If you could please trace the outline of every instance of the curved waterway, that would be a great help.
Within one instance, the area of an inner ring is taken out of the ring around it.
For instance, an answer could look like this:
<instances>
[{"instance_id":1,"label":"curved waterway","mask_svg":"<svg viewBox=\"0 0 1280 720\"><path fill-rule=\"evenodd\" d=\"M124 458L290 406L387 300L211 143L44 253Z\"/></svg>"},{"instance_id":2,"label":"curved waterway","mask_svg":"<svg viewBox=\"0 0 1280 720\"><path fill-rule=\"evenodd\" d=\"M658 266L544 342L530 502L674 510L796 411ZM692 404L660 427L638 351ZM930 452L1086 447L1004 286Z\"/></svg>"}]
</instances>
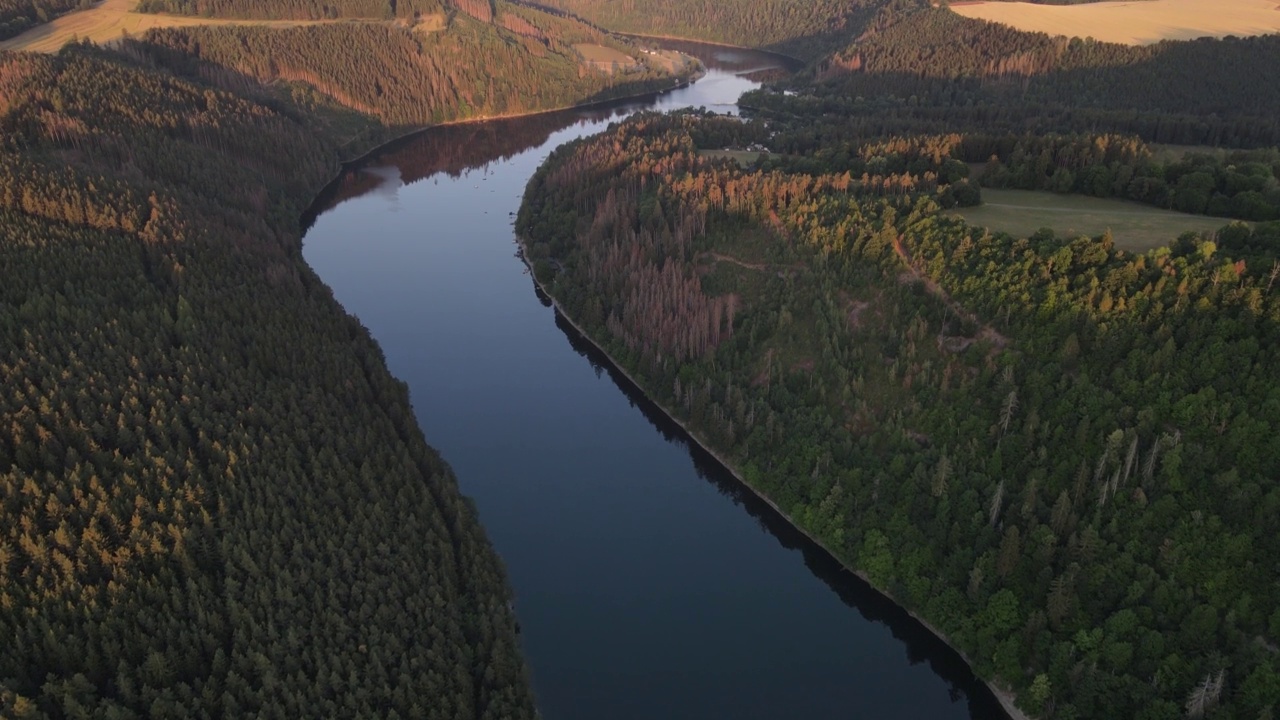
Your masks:
<instances>
[{"instance_id":1,"label":"curved waterway","mask_svg":"<svg viewBox=\"0 0 1280 720\"><path fill-rule=\"evenodd\" d=\"M540 711L547 720L826 718L924 719L1005 717L995 699L946 645L808 541L691 442L568 326L539 294L518 257L511 224L526 182L548 152L567 141L597 132L637 110L704 106L719 112L736 112L735 101L766 68L779 68L779 58L760 53L681 43L679 48L702 58L710 72L688 88L615 106L437 128L387 147L344 175L325 196L303 246L306 260L381 343L392 373L406 382L426 437L452 465L507 567Z\"/></svg>"}]
</instances>

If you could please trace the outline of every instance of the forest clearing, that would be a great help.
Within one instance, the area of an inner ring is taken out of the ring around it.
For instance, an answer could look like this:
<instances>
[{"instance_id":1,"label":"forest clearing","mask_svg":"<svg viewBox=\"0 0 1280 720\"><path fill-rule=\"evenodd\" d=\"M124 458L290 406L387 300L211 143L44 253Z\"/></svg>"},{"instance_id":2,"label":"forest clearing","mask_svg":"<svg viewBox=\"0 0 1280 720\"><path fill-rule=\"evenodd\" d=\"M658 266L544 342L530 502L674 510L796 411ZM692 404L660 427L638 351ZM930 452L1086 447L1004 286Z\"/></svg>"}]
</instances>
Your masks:
<instances>
[{"instance_id":1,"label":"forest clearing","mask_svg":"<svg viewBox=\"0 0 1280 720\"><path fill-rule=\"evenodd\" d=\"M720 158L726 158L736 160L743 167L748 167L760 159L764 153L757 150L738 150L724 149L722 150L698 150L699 154L707 157Z\"/></svg>"},{"instance_id":2,"label":"forest clearing","mask_svg":"<svg viewBox=\"0 0 1280 720\"><path fill-rule=\"evenodd\" d=\"M1132 252L1142 252L1165 245L1186 231L1213 232L1232 221L1228 219L1195 215L1160 209L1129 201L1023 190L1001 190L984 188L982 192L984 204L954 212L972 225L987 227L994 231L1003 231L1019 237L1026 237L1045 227L1052 228L1060 237L1097 236L1110 229L1117 247Z\"/></svg>"},{"instance_id":3,"label":"forest clearing","mask_svg":"<svg viewBox=\"0 0 1280 720\"><path fill-rule=\"evenodd\" d=\"M634 67L638 64L635 58L616 49L607 47L597 44L580 43L573 46L580 55L586 65L605 72L612 72L616 69L628 69Z\"/></svg>"},{"instance_id":4,"label":"forest clearing","mask_svg":"<svg viewBox=\"0 0 1280 720\"><path fill-rule=\"evenodd\" d=\"M1213 37L1262 35L1280 32L1280 13L1274 0L1147 0L1143 1L1117 1L1078 5L1045 5L1020 2L981 2L952 4L952 10L965 17L1002 23L1020 30L1083 37L1092 37L1098 40L1133 45L1151 44L1164 40L1185 40L1209 36Z\"/></svg>"},{"instance_id":5,"label":"forest clearing","mask_svg":"<svg viewBox=\"0 0 1280 720\"><path fill-rule=\"evenodd\" d=\"M36 26L16 37L0 42L0 50L46 52L56 52L70 41L88 39L96 43L110 42L127 35L137 35L154 28L184 27L207 25L262 25L286 27L332 22L327 20L244 20L143 13L135 12L139 0L103 0L90 9L69 13L44 24Z\"/></svg>"}]
</instances>

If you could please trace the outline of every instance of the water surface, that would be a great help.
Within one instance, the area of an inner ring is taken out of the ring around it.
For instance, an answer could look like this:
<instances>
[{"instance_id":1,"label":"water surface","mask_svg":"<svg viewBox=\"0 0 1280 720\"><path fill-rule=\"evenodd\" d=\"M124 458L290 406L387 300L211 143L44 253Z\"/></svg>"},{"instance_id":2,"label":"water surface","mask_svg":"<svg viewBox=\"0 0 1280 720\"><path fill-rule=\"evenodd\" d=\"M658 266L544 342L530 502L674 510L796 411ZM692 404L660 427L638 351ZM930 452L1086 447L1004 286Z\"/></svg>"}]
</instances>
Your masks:
<instances>
[{"instance_id":1,"label":"water surface","mask_svg":"<svg viewBox=\"0 0 1280 720\"><path fill-rule=\"evenodd\" d=\"M305 258L381 344L392 372L407 383L425 436L452 465L507 567L540 711L547 720L747 718L1004 718L995 701L953 652L795 531L688 440L565 324L538 294L517 254L511 224L526 182L548 152L566 141L598 132L636 110L703 106L718 112L736 112L736 100L777 56L702 45L695 50L711 71L691 87L620 106L434 129L391 147L346 175L325 198L304 243Z\"/></svg>"}]
</instances>

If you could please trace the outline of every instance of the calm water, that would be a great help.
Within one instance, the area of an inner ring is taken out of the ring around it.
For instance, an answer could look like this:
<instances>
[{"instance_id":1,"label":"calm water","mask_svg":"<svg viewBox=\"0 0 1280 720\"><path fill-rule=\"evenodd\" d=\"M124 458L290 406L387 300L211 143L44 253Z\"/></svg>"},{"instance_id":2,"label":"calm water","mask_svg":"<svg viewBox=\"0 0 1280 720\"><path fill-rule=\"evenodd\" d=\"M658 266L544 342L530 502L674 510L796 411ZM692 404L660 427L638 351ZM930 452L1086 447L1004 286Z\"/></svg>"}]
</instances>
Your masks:
<instances>
[{"instance_id":1,"label":"calm water","mask_svg":"<svg viewBox=\"0 0 1280 720\"><path fill-rule=\"evenodd\" d=\"M595 132L639 109L696 106L732 113L738 96L756 84L742 75L777 65L768 55L702 46L695 51L713 70L693 86L622 107L435 129L387 150L341 180L305 238L304 255L341 301L379 339L393 373L408 383L425 436L451 463L508 568L540 709L546 720L697 718L1004 718L996 702L948 649L785 524L686 439L565 325L537 292L516 253L511 224L527 179L552 148Z\"/></svg>"}]
</instances>

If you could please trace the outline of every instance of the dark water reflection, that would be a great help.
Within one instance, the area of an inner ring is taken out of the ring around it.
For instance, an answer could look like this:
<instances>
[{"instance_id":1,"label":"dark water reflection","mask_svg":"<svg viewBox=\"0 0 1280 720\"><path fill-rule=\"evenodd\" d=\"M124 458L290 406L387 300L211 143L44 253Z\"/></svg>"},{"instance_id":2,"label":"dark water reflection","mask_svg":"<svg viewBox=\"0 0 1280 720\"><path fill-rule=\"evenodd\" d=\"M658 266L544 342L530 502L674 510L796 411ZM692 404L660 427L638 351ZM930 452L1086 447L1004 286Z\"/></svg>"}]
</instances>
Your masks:
<instances>
[{"instance_id":1,"label":"dark water reflection","mask_svg":"<svg viewBox=\"0 0 1280 720\"><path fill-rule=\"evenodd\" d=\"M579 333L560 313L556 312L556 325L565 334L574 350L588 360L597 375L606 374L667 442L684 446L692 458L697 476L710 483L724 496L743 509L786 549L800 551L809 570L839 596L848 607L857 611L866 621L886 625L894 637L906 646L907 660L912 665L927 663L934 672L950 684L949 696L953 702L968 701L971 718L1006 718L1005 713L984 686L975 687L975 680L964 659L901 608L857 576L849 572L831 555L794 527L773 508L745 486L714 457L697 444L602 353Z\"/></svg>"},{"instance_id":2,"label":"dark water reflection","mask_svg":"<svg viewBox=\"0 0 1280 720\"><path fill-rule=\"evenodd\" d=\"M733 113L737 96L756 85L741 74L779 65L778 57L730 49L686 46L710 66L709 76L686 89L617 106L439 128L396 144L346 174L321 198L303 249L309 262L381 343L393 374L408 382L423 431L456 470L463 490L475 500L486 529L508 567L541 712L549 720L650 718L1003 718L996 702L952 651L792 528L682 434L540 299L516 254L510 224L527 180L550 150L640 109L702 106Z\"/></svg>"}]
</instances>

